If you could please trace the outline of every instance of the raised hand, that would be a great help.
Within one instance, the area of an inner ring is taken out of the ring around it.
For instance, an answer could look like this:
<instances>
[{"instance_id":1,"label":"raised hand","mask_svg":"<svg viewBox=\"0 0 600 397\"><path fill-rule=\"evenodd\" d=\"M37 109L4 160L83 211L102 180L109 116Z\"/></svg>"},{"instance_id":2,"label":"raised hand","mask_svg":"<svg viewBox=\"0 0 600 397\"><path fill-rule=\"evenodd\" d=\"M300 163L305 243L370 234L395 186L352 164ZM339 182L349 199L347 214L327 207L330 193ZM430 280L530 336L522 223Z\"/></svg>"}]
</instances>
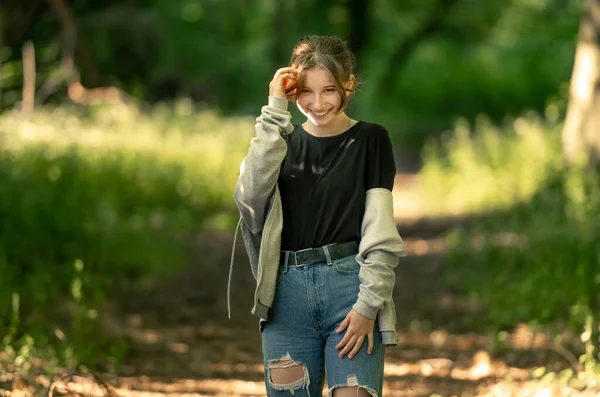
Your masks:
<instances>
[{"instance_id":1,"label":"raised hand","mask_svg":"<svg viewBox=\"0 0 600 397\"><path fill-rule=\"evenodd\" d=\"M295 80L297 76L297 70L291 67L285 67L277 70L272 80L269 85L269 96L280 97L286 99L285 91L286 86L287 87L290 80Z\"/></svg>"}]
</instances>

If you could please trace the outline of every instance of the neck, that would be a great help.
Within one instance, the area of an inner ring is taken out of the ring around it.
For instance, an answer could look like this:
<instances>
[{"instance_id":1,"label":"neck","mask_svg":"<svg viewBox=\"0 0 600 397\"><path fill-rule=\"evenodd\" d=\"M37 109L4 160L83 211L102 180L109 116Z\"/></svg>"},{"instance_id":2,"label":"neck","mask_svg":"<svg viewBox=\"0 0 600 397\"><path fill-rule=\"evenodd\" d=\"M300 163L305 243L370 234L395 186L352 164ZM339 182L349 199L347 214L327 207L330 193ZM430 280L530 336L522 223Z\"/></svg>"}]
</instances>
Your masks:
<instances>
[{"instance_id":1,"label":"neck","mask_svg":"<svg viewBox=\"0 0 600 397\"><path fill-rule=\"evenodd\" d=\"M338 135L344 132L350 128L353 124L352 119L348 117L345 113L341 113L336 117L331 122L324 126L315 125L309 119L303 124L303 128L312 135L319 137L326 137Z\"/></svg>"}]
</instances>

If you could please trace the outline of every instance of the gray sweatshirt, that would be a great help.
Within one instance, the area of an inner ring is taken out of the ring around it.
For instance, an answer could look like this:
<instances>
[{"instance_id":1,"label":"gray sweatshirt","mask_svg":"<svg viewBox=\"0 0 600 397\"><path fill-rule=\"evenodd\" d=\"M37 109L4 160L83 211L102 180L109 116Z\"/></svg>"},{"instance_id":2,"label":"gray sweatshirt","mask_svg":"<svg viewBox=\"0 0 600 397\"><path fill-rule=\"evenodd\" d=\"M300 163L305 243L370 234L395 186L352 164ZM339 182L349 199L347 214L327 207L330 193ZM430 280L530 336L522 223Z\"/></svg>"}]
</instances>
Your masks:
<instances>
[{"instance_id":1,"label":"gray sweatshirt","mask_svg":"<svg viewBox=\"0 0 600 397\"><path fill-rule=\"evenodd\" d=\"M269 97L268 105L263 107L255 125L256 135L251 141L248 153L240 167L240 175L235 186L234 197L241 216L239 223L256 285L252 314L264 320L268 320L268 313L274 298L277 272L279 264L283 219L281 198L277 184L280 168L287 152L287 144L281 135L292 133L291 115L287 110L287 100L277 97ZM395 327L396 315L392 295L395 279L395 269L401 256L405 256L403 242L397 230L393 216L393 203L391 191L383 188L375 188L366 191L366 205L361 228L361 239L356 260L361 266L359 274L360 290L353 309L367 318L377 319L384 345L396 345L398 341Z\"/></svg>"}]
</instances>

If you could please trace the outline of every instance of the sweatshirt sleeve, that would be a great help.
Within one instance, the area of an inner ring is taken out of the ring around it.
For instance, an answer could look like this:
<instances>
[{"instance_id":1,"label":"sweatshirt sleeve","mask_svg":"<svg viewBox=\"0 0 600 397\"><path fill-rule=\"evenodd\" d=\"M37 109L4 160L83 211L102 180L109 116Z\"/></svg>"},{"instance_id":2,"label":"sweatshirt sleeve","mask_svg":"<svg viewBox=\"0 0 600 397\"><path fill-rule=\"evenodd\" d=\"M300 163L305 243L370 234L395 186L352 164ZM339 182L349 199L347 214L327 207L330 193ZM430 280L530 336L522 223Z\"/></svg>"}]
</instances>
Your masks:
<instances>
[{"instance_id":1,"label":"sweatshirt sleeve","mask_svg":"<svg viewBox=\"0 0 600 397\"><path fill-rule=\"evenodd\" d=\"M400 257L406 255L403 242L397 230L393 214L393 200L391 191L384 188L374 188L367 191L366 207L361 230L361 240L356 260L361 265L359 275L360 287L357 301L352 308L359 313L371 319L375 319L384 305L392 300L392 293L395 282L395 268L398 264Z\"/></svg>"},{"instance_id":2,"label":"sweatshirt sleeve","mask_svg":"<svg viewBox=\"0 0 600 397\"><path fill-rule=\"evenodd\" d=\"M251 141L249 150L240 167L240 174L234 190L234 198L243 219L253 233L258 233L263 229L268 200L273 193L278 179L281 164L287 152L287 145L281 135L292 133L291 115L287 110L287 100L279 97L269 97L268 105L262 107L261 114L256 121L255 129L256 135Z\"/></svg>"}]
</instances>

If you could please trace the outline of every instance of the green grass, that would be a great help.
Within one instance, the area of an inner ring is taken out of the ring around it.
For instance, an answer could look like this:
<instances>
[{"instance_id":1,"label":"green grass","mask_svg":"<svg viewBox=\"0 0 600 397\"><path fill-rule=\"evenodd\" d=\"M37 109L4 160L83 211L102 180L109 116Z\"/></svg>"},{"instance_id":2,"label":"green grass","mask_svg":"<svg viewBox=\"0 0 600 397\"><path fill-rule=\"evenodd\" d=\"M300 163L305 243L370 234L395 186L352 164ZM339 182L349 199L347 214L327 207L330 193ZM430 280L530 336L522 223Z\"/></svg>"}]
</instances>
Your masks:
<instances>
[{"instance_id":1,"label":"green grass","mask_svg":"<svg viewBox=\"0 0 600 397\"><path fill-rule=\"evenodd\" d=\"M599 172L575 166L566 166L562 161L560 142L561 125L530 114L502 128L482 123L473 128L463 123L441 144L430 144L426 150L423 189L431 213L443 215L468 214L473 219L467 227L453 231L447 239L451 249L448 255L449 281L485 302L487 322L505 330L520 322L551 328L569 328L584 335L587 323L593 336L584 340L590 348L596 345L596 351L588 351L587 357L598 356L598 326L600 318L600 189Z\"/></svg>"},{"instance_id":2,"label":"green grass","mask_svg":"<svg viewBox=\"0 0 600 397\"><path fill-rule=\"evenodd\" d=\"M135 107L61 108L38 110L30 119L7 113L0 116L0 322L5 356L22 366L42 350L59 365L86 365L105 355L117 361L126 347L103 340L95 325L101 303L113 288L147 277L168 274L186 263L186 245L191 234L201 230L209 222L231 228L237 216L232 197L234 183L254 130L254 118L225 118L211 111L194 109L188 101L141 110ZM460 121L452 134L426 146L422 190L430 215L472 215L471 227L450 233L449 273L467 291L485 301L487 319L501 330L521 321L536 325L569 327L585 335L586 325L597 323L600 282L600 186L598 174L563 165L560 154L560 124L530 114L500 128L480 120L474 128ZM67 336L57 343L57 330ZM588 357L598 354L588 350Z\"/></svg>"},{"instance_id":3,"label":"green grass","mask_svg":"<svg viewBox=\"0 0 600 397\"><path fill-rule=\"evenodd\" d=\"M517 204L529 201L560 168L560 125L546 121L534 115L529 115L515 120L503 127L493 126L482 117L473 128L464 121L457 122L454 130L441 137L437 142L431 142L424 148L424 165L422 173L425 182L423 192L427 200L429 213L435 215L457 215L476 212L509 209Z\"/></svg>"},{"instance_id":4,"label":"green grass","mask_svg":"<svg viewBox=\"0 0 600 397\"><path fill-rule=\"evenodd\" d=\"M80 316L93 320L95 310L113 288L144 277L168 274L186 264L186 247L192 232L199 232L207 222L218 222L225 227L231 226L236 215L232 196L234 183L254 129L250 118L224 118L210 111L195 110L188 101L156 107L143 112L135 107L100 107L84 111L67 107L38 110L30 119L7 113L0 116L0 275L0 334L8 334L13 342L30 334L38 341L51 340L55 329L70 329L75 333L94 335L94 328L86 325ZM19 297L18 323L14 325L14 296ZM71 362L91 358L99 352L91 350L82 357L75 357ZM85 338L81 337L78 352L82 352ZM78 340L70 333L68 341Z\"/></svg>"}]
</instances>

